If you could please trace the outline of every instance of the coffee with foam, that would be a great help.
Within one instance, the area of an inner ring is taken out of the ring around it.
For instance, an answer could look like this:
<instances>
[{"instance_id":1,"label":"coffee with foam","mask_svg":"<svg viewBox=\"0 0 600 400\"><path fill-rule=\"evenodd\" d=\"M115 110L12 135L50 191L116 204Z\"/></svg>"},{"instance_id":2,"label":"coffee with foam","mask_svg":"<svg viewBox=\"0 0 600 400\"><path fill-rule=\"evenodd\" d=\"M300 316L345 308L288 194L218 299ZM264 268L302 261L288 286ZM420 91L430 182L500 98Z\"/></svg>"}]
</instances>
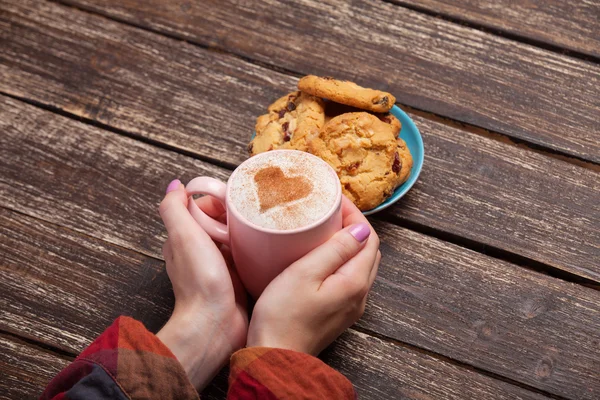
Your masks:
<instances>
[{"instance_id":1,"label":"coffee with foam","mask_svg":"<svg viewBox=\"0 0 600 400\"><path fill-rule=\"evenodd\" d=\"M322 160L312 155L298 151L273 151L254 156L235 171L228 184L230 200L237 211L254 224L264 228L283 230L295 229L310 225L327 215L336 204L340 183L334 171Z\"/></svg>"}]
</instances>

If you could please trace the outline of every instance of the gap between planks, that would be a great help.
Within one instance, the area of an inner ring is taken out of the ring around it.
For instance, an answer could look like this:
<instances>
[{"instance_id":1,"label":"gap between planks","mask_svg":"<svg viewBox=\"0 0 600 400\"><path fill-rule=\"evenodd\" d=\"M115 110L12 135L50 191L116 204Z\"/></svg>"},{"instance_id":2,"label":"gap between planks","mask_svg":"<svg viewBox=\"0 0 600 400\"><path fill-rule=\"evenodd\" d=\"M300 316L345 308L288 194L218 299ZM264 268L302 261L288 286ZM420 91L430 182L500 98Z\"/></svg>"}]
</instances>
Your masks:
<instances>
[{"instance_id":1,"label":"gap between planks","mask_svg":"<svg viewBox=\"0 0 600 400\"><path fill-rule=\"evenodd\" d=\"M396 103L400 107L426 119L434 121L516 147L522 148L600 173L600 164L592 161L533 143L526 140L516 139L504 134L488 130L482 127L462 122L437 114ZM270 70L298 78L305 76L302 73L272 64L263 62L223 48L211 46L187 39L176 33L166 32L109 15L103 12L89 9L83 6L71 4L62 0L46 0L52 3L84 12L93 15L102 17L112 21L193 45L212 52L229 55L254 65ZM470 28L494 34L510 40L517 41L568 56L573 56L568 52L580 54L578 52L572 51L531 39L528 42L524 36L522 40L514 39L522 36L508 33L500 34L499 31L476 26L452 17L445 17L418 6L405 6L401 1L385 0L380 1L445 20L449 22L466 26ZM114 128L99 123L99 127L113 131ZM219 166L220 161L206 158L207 161ZM572 57L591 61L582 57L592 57L581 53L579 57ZM600 58L592 60L600 64Z\"/></svg>"},{"instance_id":2,"label":"gap between planks","mask_svg":"<svg viewBox=\"0 0 600 400\"><path fill-rule=\"evenodd\" d=\"M562 55L589 62L600 64L600 57L583 53L579 51L569 49L540 40L514 33L495 27L485 24L481 24L457 17L452 16L446 13L434 11L422 6L412 4L404 0L379 0L385 3L404 8L452 23L464 26L476 30L502 37L506 39L518 42L536 47Z\"/></svg>"},{"instance_id":3,"label":"gap between planks","mask_svg":"<svg viewBox=\"0 0 600 400\"><path fill-rule=\"evenodd\" d=\"M37 349L45 353L53 355L70 362L74 360L77 355L72 353L73 352L66 351L60 348L37 340L12 331L7 330L0 328L0 335L3 336L8 337L16 341L21 342Z\"/></svg>"},{"instance_id":4,"label":"gap between planks","mask_svg":"<svg viewBox=\"0 0 600 400\"><path fill-rule=\"evenodd\" d=\"M489 257L502 260L532 271L600 291L600 285L594 281L529 258L473 240L466 238L431 227L410 221L382 212L385 217L377 216L371 218L383 221L432 237L451 243L460 247L474 251ZM10 98L82 123L89 125L148 144L155 147L170 151L232 171L238 166L236 165L198 154L163 142L140 136L122 129L113 127L95 120L72 114L61 109L32 100L13 95L0 91L0 94ZM135 251L146 256L158 259L154 256L137 249ZM15 212L20 212L4 206L0 206ZM411 112L411 108L405 107Z\"/></svg>"},{"instance_id":5,"label":"gap between planks","mask_svg":"<svg viewBox=\"0 0 600 400\"><path fill-rule=\"evenodd\" d=\"M384 212L382 215L372 217L383 222L387 222L419 233L427 236L436 238L463 248L471 250L491 258L502 260L528 270L569 282L577 284L596 290L600 291L600 284L592 280L569 272L564 270L558 269L546 264L509 251L463 237L415 222L393 215L389 215Z\"/></svg>"},{"instance_id":6,"label":"gap between planks","mask_svg":"<svg viewBox=\"0 0 600 400\"><path fill-rule=\"evenodd\" d=\"M164 262L164 259L158 257L148 252L144 251L140 249L135 249L131 247L125 247L119 244L120 243L110 242L90 235L84 231L79 231L63 225L60 225L50 220L48 220L35 216L30 215L2 204L0 204L0 208L7 210L16 214L18 214L28 218L33 218L56 227L58 229L62 230L78 235L85 237L91 240L99 240L107 243L112 246L116 247L125 251L132 251L140 254L146 257L159 261ZM4 181L0 180L0 182L6 183Z\"/></svg>"}]
</instances>

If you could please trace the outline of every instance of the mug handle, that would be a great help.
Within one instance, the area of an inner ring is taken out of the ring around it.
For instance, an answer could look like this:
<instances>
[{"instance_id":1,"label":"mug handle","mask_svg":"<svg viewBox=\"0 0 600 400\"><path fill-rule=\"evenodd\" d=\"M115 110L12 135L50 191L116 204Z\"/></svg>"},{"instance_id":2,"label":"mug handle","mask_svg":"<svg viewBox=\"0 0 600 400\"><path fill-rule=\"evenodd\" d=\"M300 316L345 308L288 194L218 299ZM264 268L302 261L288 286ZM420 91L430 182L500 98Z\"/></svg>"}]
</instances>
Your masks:
<instances>
[{"instance_id":1,"label":"mug handle","mask_svg":"<svg viewBox=\"0 0 600 400\"><path fill-rule=\"evenodd\" d=\"M186 187L186 191L189 196L188 209L192 216L197 222L208 234L212 239L224 244L229 245L229 235L228 226L210 217L201 210L193 200L192 196L197 194L210 195L218 199L226 209L226 184L216 179L208 177L198 177L191 180Z\"/></svg>"}]
</instances>

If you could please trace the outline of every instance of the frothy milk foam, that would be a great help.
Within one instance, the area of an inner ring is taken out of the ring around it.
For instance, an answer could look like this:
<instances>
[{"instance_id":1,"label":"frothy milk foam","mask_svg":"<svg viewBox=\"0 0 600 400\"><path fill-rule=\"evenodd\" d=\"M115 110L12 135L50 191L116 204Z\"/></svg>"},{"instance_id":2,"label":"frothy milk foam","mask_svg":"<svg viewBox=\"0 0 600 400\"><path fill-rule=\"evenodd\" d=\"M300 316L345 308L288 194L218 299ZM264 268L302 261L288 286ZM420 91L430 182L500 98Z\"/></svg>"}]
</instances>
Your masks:
<instances>
[{"instance_id":1,"label":"frothy milk foam","mask_svg":"<svg viewBox=\"0 0 600 400\"><path fill-rule=\"evenodd\" d=\"M261 154L250 159L236 170L229 183L230 198L235 208L247 219L256 225L266 228L281 230L294 229L309 225L326 215L334 205L340 184L337 177L325 162L309 154L296 151L276 151Z\"/></svg>"}]
</instances>

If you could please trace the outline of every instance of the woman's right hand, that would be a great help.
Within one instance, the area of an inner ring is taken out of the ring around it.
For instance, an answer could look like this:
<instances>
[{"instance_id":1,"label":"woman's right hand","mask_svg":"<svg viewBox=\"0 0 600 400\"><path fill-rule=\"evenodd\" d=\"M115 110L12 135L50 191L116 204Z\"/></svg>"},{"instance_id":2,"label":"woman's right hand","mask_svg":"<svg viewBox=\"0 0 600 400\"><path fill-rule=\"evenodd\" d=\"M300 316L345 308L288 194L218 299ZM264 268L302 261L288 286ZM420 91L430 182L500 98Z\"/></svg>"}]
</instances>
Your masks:
<instances>
[{"instance_id":1,"label":"woman's right hand","mask_svg":"<svg viewBox=\"0 0 600 400\"><path fill-rule=\"evenodd\" d=\"M248 332L247 347L258 346L288 349L315 355L319 353L361 317L364 311L367 295L375 279L381 257L379 249L379 238L362 213L344 196L342 200L343 229L335 234L331 239L291 265L269 284L258 300L254 308Z\"/></svg>"}]
</instances>

